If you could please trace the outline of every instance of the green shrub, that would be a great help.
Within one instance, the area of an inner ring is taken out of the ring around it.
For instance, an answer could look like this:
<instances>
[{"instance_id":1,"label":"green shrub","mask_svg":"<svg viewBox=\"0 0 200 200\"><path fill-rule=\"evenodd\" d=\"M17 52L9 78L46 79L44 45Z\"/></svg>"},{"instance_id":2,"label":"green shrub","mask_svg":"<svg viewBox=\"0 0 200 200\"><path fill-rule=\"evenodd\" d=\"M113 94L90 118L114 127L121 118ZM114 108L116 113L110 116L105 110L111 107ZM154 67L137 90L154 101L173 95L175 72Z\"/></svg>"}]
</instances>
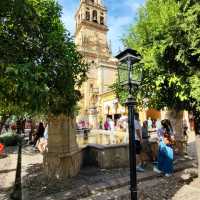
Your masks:
<instances>
[{"instance_id":1,"label":"green shrub","mask_svg":"<svg viewBox=\"0 0 200 200\"><path fill-rule=\"evenodd\" d=\"M0 143L2 143L6 146L16 146L21 140L20 136L13 133L7 132L7 133L0 135Z\"/></svg>"}]
</instances>

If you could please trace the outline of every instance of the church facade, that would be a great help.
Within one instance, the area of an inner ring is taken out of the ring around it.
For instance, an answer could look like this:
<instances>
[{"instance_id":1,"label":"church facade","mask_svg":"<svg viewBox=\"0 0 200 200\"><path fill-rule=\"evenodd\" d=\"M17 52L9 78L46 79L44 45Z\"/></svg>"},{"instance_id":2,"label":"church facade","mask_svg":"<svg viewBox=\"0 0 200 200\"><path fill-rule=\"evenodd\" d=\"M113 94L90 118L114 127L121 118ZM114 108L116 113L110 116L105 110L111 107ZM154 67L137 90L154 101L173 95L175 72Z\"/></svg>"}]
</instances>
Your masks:
<instances>
[{"instance_id":1,"label":"church facade","mask_svg":"<svg viewBox=\"0 0 200 200\"><path fill-rule=\"evenodd\" d=\"M82 120L88 123L90 127L94 128L98 128L100 121L105 120L106 116L110 116L114 119L121 111L119 108L118 101L110 87L116 80L117 72L117 60L111 55L111 51L108 44L107 39L107 34L108 30L107 23L107 9L103 4L101 0L80 0L80 5L76 13L75 18L76 23L75 42L80 53L84 56L86 60L89 64L88 80L84 83L81 89L81 92L83 96L82 100L79 102L80 112L78 117L78 121Z\"/></svg>"},{"instance_id":2,"label":"church facade","mask_svg":"<svg viewBox=\"0 0 200 200\"><path fill-rule=\"evenodd\" d=\"M75 17L76 26L75 37L75 42L77 46L79 52L84 56L86 60L89 64L88 79L82 86L81 91L83 97L79 103L80 110L77 118L77 122L83 121L91 128L99 128L100 123L105 121L106 117L110 117L116 122L121 115L126 112L125 108L119 104L115 94L110 87L116 80L117 76L117 65L118 61L112 55L107 40L108 27L107 24L107 10L101 0L80 0L80 5L76 12ZM154 109L147 109L140 112L140 120L143 121L150 117L152 119L162 119L166 118L166 111L158 111ZM184 118L188 118L186 115Z\"/></svg>"}]
</instances>

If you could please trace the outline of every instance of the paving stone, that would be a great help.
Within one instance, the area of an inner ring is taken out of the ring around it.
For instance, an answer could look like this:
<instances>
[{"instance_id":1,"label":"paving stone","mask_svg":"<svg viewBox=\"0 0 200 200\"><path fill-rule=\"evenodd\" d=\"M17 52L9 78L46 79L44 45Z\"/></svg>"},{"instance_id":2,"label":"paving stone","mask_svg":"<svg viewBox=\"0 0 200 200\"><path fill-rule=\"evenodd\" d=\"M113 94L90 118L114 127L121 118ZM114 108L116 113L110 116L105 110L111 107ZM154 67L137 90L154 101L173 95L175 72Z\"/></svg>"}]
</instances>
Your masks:
<instances>
[{"instance_id":1,"label":"paving stone","mask_svg":"<svg viewBox=\"0 0 200 200\"><path fill-rule=\"evenodd\" d=\"M34 152L34 156L30 156L29 165L24 166L24 170L27 172L24 178L23 186L27 185L26 189L28 190L29 195L26 196L28 200L34 199L41 200L77 200L81 199L86 200L104 200L109 199L126 200L130 199L129 182L129 168L121 169L103 170L92 167L85 168L81 170L80 174L76 177L70 179L62 180L54 182L48 182L43 175L42 167L41 169L42 164L38 162L37 156L35 156L36 153ZM181 158L180 157L176 157L177 160L175 168L175 172L174 176L167 178L161 175L155 174L152 170L153 166L149 165L144 169L146 169L144 173L137 173L138 185L138 192L139 200L167 200L172 199L177 192L186 184L188 184L193 180L190 178L185 180L181 177L181 173L185 174L190 173L182 171L186 168L192 168L195 161L190 158L185 157ZM28 154L33 155L28 151L25 153ZM173 199L176 200L182 200L180 199ZM193 176L190 177L194 178Z\"/></svg>"}]
</instances>

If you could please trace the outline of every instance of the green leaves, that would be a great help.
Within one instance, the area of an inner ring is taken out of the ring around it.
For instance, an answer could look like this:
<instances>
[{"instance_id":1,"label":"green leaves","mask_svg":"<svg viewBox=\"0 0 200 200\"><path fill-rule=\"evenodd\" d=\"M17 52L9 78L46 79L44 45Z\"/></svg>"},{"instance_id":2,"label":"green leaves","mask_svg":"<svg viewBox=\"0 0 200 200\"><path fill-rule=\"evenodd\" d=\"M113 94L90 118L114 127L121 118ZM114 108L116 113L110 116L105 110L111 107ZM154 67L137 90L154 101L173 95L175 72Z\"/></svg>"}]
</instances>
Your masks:
<instances>
[{"instance_id":1,"label":"green leaves","mask_svg":"<svg viewBox=\"0 0 200 200\"><path fill-rule=\"evenodd\" d=\"M136 23L131 26L126 36L123 40L125 45L138 51L142 55L142 59L139 65L143 64L144 72L144 78L138 94L140 101L147 99L148 106L160 109L166 106L177 109L184 109L191 108L191 101L199 102L200 98L198 94L199 79L194 76L200 69L200 53L199 49L200 45L200 5L199 1L186 0L178 2L174 0L147 0L145 5L139 9L138 16Z\"/></svg>"},{"instance_id":2,"label":"green leaves","mask_svg":"<svg viewBox=\"0 0 200 200\"><path fill-rule=\"evenodd\" d=\"M13 113L20 111L34 114L41 113L46 114L50 112L54 114L65 113L63 114L73 115L77 101L81 98L76 88L81 86L82 82L86 80L86 74L88 67L83 60L82 56L77 52L76 47L69 33L65 29L61 20L61 8L56 1L52 0L2 0L0 8L1 9L0 34L0 95L0 112L4 110L4 107L9 107Z\"/></svg>"}]
</instances>

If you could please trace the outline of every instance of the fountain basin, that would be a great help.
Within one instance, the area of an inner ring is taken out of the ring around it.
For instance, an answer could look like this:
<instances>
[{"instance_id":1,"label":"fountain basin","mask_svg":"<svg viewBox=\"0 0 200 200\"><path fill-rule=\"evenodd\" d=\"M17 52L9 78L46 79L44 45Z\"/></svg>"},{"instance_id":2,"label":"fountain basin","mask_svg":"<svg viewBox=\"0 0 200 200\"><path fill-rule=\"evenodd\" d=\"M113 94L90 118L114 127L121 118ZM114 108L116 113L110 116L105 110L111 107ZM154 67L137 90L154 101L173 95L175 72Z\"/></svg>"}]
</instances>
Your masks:
<instances>
[{"instance_id":1,"label":"fountain basin","mask_svg":"<svg viewBox=\"0 0 200 200\"><path fill-rule=\"evenodd\" d=\"M127 167L129 166L129 149L128 144L124 144L106 145L92 144L88 144L87 146L83 148L83 158L82 156L83 162L83 166L95 166L102 169L118 168Z\"/></svg>"}]
</instances>

